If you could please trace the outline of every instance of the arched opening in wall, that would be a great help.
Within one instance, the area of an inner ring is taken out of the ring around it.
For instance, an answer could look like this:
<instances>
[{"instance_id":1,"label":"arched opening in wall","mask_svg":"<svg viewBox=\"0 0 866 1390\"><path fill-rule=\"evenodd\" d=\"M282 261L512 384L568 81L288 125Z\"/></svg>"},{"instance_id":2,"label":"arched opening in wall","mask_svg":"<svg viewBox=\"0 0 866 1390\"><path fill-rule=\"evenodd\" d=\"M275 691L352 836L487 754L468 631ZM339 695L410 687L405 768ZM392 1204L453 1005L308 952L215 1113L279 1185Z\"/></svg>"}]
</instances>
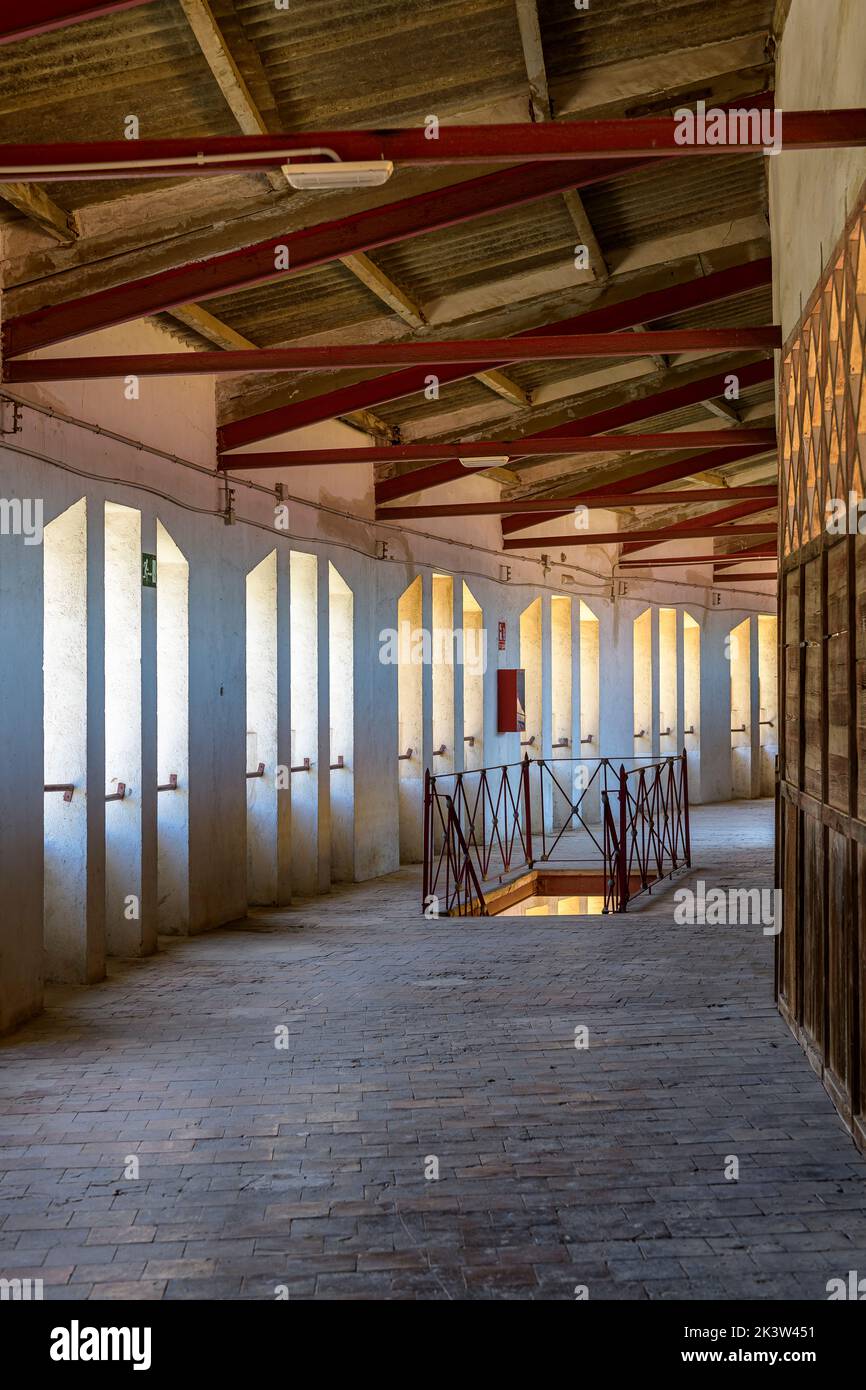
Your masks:
<instances>
[{"instance_id":1,"label":"arched opening in wall","mask_svg":"<svg viewBox=\"0 0 866 1390\"><path fill-rule=\"evenodd\" d=\"M43 528L44 604L43 631L44 716L44 938L45 980L86 983L102 963L88 959L87 811L87 504L83 498Z\"/></svg>"},{"instance_id":2,"label":"arched opening in wall","mask_svg":"<svg viewBox=\"0 0 866 1390\"><path fill-rule=\"evenodd\" d=\"M278 631L277 620L277 551L272 551L246 576L246 769L247 807L247 897L250 904L267 905L276 903L278 898L277 861L278 827L278 691L277 668Z\"/></svg>"},{"instance_id":3,"label":"arched opening in wall","mask_svg":"<svg viewBox=\"0 0 866 1390\"><path fill-rule=\"evenodd\" d=\"M158 859L157 930L167 934L183 933L188 930L189 916L189 564L164 525L157 520L157 770Z\"/></svg>"},{"instance_id":4,"label":"arched opening in wall","mask_svg":"<svg viewBox=\"0 0 866 1390\"><path fill-rule=\"evenodd\" d=\"M432 673L432 734L433 738L432 771L438 775L454 772L455 765L454 730L454 593L452 576L435 573L432 578L432 601L433 627L431 649Z\"/></svg>"},{"instance_id":5,"label":"arched opening in wall","mask_svg":"<svg viewBox=\"0 0 866 1390\"><path fill-rule=\"evenodd\" d=\"M483 702L486 659L486 634L484 629L482 609L467 584L463 580L463 717L464 739L464 769L473 770L484 766L483 737L484 733Z\"/></svg>"},{"instance_id":6,"label":"arched opening in wall","mask_svg":"<svg viewBox=\"0 0 866 1390\"><path fill-rule=\"evenodd\" d=\"M423 771L422 600L422 580L419 574L398 599L397 622L398 644L398 778L400 862L415 863L423 858L422 821Z\"/></svg>"},{"instance_id":7,"label":"arched opening in wall","mask_svg":"<svg viewBox=\"0 0 866 1390\"><path fill-rule=\"evenodd\" d=\"M106 779L106 945L109 955L136 955L142 950L141 895L141 846L142 710L141 701L142 582L141 511L111 502L105 502L105 757Z\"/></svg>"},{"instance_id":8,"label":"arched opening in wall","mask_svg":"<svg viewBox=\"0 0 866 1390\"><path fill-rule=\"evenodd\" d=\"M292 551L290 558L291 731L292 893L309 896L319 892L318 805L318 598L317 560L314 555Z\"/></svg>"},{"instance_id":9,"label":"arched opening in wall","mask_svg":"<svg viewBox=\"0 0 866 1390\"><path fill-rule=\"evenodd\" d=\"M634 728L633 752L635 757L645 758L650 757L652 750L653 699L652 694L653 677L652 648L652 613L647 609L634 620L633 631L633 706Z\"/></svg>"},{"instance_id":10,"label":"arched opening in wall","mask_svg":"<svg viewBox=\"0 0 866 1390\"><path fill-rule=\"evenodd\" d=\"M683 618L684 704L683 718L684 724L683 743L688 756L690 774L700 751L700 648L701 630L699 624L688 612L684 612ZM698 793L700 787L696 784L693 792Z\"/></svg>"},{"instance_id":11,"label":"arched opening in wall","mask_svg":"<svg viewBox=\"0 0 866 1390\"><path fill-rule=\"evenodd\" d=\"M660 735L659 750L661 755L668 756L678 753L678 731L677 648L677 612L674 608L664 607L658 609L659 617L659 729Z\"/></svg>"},{"instance_id":12,"label":"arched opening in wall","mask_svg":"<svg viewBox=\"0 0 866 1390\"><path fill-rule=\"evenodd\" d=\"M776 770L776 759L778 752L778 670L777 619L775 615L758 615L758 643L760 727L760 794L764 797L775 796ZM842 752L847 759L847 746Z\"/></svg>"},{"instance_id":13,"label":"arched opening in wall","mask_svg":"<svg viewBox=\"0 0 866 1390\"><path fill-rule=\"evenodd\" d=\"M731 713L731 776L732 794L735 799L751 798L751 674L750 619L746 618L729 634Z\"/></svg>"},{"instance_id":14,"label":"arched opening in wall","mask_svg":"<svg viewBox=\"0 0 866 1390\"><path fill-rule=\"evenodd\" d=\"M579 602L580 679L579 748L575 750L575 756L585 760L602 756L600 736L600 632L598 618L582 598ZM595 822L600 819L600 792L596 778L584 799L585 819ZM583 775L588 785L596 766L595 762L584 762L580 765L585 769Z\"/></svg>"},{"instance_id":15,"label":"arched opening in wall","mask_svg":"<svg viewBox=\"0 0 866 1390\"><path fill-rule=\"evenodd\" d=\"M528 753L530 759L543 757L542 700L542 602L539 596L520 614L520 667L525 671L525 717L526 727L520 751L521 757ZM531 808L534 823L540 827L542 810L541 791L541 779L535 777L532 781Z\"/></svg>"},{"instance_id":16,"label":"arched opening in wall","mask_svg":"<svg viewBox=\"0 0 866 1390\"><path fill-rule=\"evenodd\" d=\"M551 599L551 752L554 759L571 759L573 755L571 745L573 729L572 602L571 597L555 595ZM552 795L552 807L553 825L560 828L571 811L572 799L554 784ZM568 771L557 775L557 780L566 791L571 792L571 766Z\"/></svg>"},{"instance_id":17,"label":"arched opening in wall","mask_svg":"<svg viewBox=\"0 0 866 1390\"><path fill-rule=\"evenodd\" d=\"M354 600L352 590L329 561L329 643L331 876L333 881L352 882L355 877L354 833Z\"/></svg>"}]
</instances>

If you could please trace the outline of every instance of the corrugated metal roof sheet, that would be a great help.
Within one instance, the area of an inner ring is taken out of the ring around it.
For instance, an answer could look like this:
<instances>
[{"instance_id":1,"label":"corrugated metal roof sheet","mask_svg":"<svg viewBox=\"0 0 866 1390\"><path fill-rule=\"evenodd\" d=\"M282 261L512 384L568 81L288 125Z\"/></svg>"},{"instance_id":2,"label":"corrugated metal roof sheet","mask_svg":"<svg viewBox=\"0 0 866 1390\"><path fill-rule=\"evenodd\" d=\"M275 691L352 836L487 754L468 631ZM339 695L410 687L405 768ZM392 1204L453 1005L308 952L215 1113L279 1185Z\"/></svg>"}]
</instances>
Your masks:
<instances>
[{"instance_id":1,"label":"corrugated metal roof sheet","mask_svg":"<svg viewBox=\"0 0 866 1390\"><path fill-rule=\"evenodd\" d=\"M507 97L529 94L514 0L332 0L278 9L272 0L212 0L213 9L247 85L271 130L412 124L428 115L482 110ZM142 136L235 133L236 123L177 0L154 0L146 5L0 49L0 140L117 139L128 114L138 115ZM460 332L471 331L471 291L479 291L479 303L493 305L490 286L512 280L515 324L554 321L593 301L595 288L551 289L521 278L550 269L559 277L571 265L577 233L560 195L375 250L372 259L421 306L462 294ZM774 0L730 0L719 6L700 0L605 0L579 12L571 0L541 0L539 11L550 85L593 68L759 32L770 26ZM736 154L666 162L582 191L585 207L604 252L613 255L690 230L761 213L765 205L765 173L760 156ZM206 308L253 342L265 346L366 325L394 315L341 264L335 264L211 300ZM524 418L471 377L445 388L435 408L419 395L383 405L376 412L393 424L433 420L440 430L444 411L486 407L517 426ZM670 321L677 326L769 322L769 293L763 291ZM605 362L525 364L507 372L528 391L603 369ZM131 184L52 185L48 192L65 208L115 198ZM287 225L330 219L328 197L289 198ZM335 385L334 376L280 377L276 385L300 396ZM250 181L237 180L238 218L250 212ZM400 198L403 171L398 171L384 201ZM248 394L251 404L276 383L259 381ZM123 258L107 256L114 275ZM161 189L151 185L156 210Z\"/></svg>"},{"instance_id":2,"label":"corrugated metal roof sheet","mask_svg":"<svg viewBox=\"0 0 866 1390\"><path fill-rule=\"evenodd\" d=\"M734 327L763 326L773 322L772 290L769 285L731 299L720 301L709 308L705 307L693 309L681 314L670 316L653 324L653 328L664 326L672 329L706 327Z\"/></svg>"},{"instance_id":3,"label":"corrugated metal roof sheet","mask_svg":"<svg viewBox=\"0 0 866 1390\"><path fill-rule=\"evenodd\" d=\"M4 47L0 52L0 140L25 139L33 141L118 139L124 137L124 118L131 113L139 117L142 137L237 132L237 127L180 7L171 0L154 0L149 4Z\"/></svg>"},{"instance_id":4,"label":"corrugated metal roof sheet","mask_svg":"<svg viewBox=\"0 0 866 1390\"><path fill-rule=\"evenodd\" d=\"M602 0L590 0L588 8L577 10L573 0L539 0L539 15L544 41L545 61L551 83L562 77L578 75L587 69L713 43L770 29L775 0L726 0L722 3L709 3L705 0Z\"/></svg>"},{"instance_id":5,"label":"corrugated metal roof sheet","mask_svg":"<svg viewBox=\"0 0 866 1390\"><path fill-rule=\"evenodd\" d=\"M382 314L390 316L391 311L340 263L336 262L325 267L256 286L234 294L207 301L208 310L259 346L269 346L336 327L361 323Z\"/></svg>"},{"instance_id":6,"label":"corrugated metal roof sheet","mask_svg":"<svg viewBox=\"0 0 866 1390\"><path fill-rule=\"evenodd\" d=\"M277 10L270 0L236 0L236 12L245 32L260 55L284 123L299 128L372 127L420 122L430 113L442 115L510 95L527 85L514 3L510 0L375 0L347 5L343 0L315 0L314 4L293 3L289 10Z\"/></svg>"},{"instance_id":7,"label":"corrugated metal roof sheet","mask_svg":"<svg viewBox=\"0 0 866 1390\"><path fill-rule=\"evenodd\" d=\"M237 133L238 127L212 75L180 6L173 0L154 0L148 4L0 48L0 140L41 142L123 139L125 117L138 116L141 138ZM130 188L128 180L50 185L49 194L64 207L77 207L115 197Z\"/></svg>"},{"instance_id":8,"label":"corrugated metal roof sheet","mask_svg":"<svg viewBox=\"0 0 866 1390\"><path fill-rule=\"evenodd\" d=\"M745 153L720 156L660 161L648 168L586 189L583 196L584 206L603 249L630 248L653 238L717 222L729 216L731 220L761 210L764 205L765 179L762 156Z\"/></svg>"},{"instance_id":9,"label":"corrugated metal roof sheet","mask_svg":"<svg viewBox=\"0 0 866 1390\"><path fill-rule=\"evenodd\" d=\"M423 302L507 276L554 264L572 263L576 234L561 197L557 196L502 213L477 219L380 249L374 253L377 263L400 284Z\"/></svg>"},{"instance_id":10,"label":"corrugated metal roof sheet","mask_svg":"<svg viewBox=\"0 0 866 1390\"><path fill-rule=\"evenodd\" d=\"M562 198L556 195L534 204L416 237L373 252L375 263L420 305L517 276L514 297L520 301L519 277L540 269L569 270L577 235ZM677 170L649 170L588 191L585 205L604 250L615 237L618 247L639 245L647 239L659 239L699 225L714 224L759 210L763 205L763 171L760 157L744 155L713 159L714 179L705 160L678 161ZM339 268L329 267L293 277L282 284L264 286L217 300L213 311L261 345L364 321L378 313L376 298Z\"/></svg>"}]
</instances>

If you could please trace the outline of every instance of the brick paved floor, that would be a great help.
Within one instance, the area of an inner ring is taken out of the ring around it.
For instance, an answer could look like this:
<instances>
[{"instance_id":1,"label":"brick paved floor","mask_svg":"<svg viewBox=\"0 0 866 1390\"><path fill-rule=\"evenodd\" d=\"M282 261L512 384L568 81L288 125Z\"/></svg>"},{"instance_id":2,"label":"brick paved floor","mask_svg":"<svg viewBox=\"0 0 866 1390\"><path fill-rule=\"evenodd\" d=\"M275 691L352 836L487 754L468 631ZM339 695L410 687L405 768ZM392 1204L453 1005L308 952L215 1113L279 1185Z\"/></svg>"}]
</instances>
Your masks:
<instances>
[{"instance_id":1,"label":"brick paved floor","mask_svg":"<svg viewBox=\"0 0 866 1390\"><path fill-rule=\"evenodd\" d=\"M44 1278L46 1297L271 1299L283 1284L291 1297L570 1298L585 1284L591 1298L825 1298L827 1278L866 1268L866 1168L772 1003L772 941L754 927L674 927L671 893L623 919L523 918L428 922L417 915L418 871L400 874L192 940L168 940L159 958L117 965L103 986L55 993L48 1013L0 1045L0 1273ZM696 809L693 820L695 875L714 885L770 885L772 813L768 802ZM739 1182L724 1180L726 1155L739 1158ZM589 1050L573 1046L579 1025L589 1027ZM439 1181L425 1180L425 1159L439 1160ZM138 1179L124 1175L129 1154L139 1161ZM285 1025L287 1047L275 1048L275 1030Z\"/></svg>"}]
</instances>

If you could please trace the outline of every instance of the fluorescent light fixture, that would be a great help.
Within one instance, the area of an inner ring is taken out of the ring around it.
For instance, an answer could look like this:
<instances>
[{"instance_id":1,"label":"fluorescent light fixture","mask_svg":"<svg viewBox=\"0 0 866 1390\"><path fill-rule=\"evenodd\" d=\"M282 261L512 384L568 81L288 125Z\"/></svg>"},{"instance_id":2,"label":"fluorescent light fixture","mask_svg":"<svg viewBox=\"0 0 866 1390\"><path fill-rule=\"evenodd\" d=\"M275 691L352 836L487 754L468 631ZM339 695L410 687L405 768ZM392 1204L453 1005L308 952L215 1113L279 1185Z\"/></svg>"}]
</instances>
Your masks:
<instances>
[{"instance_id":1,"label":"fluorescent light fixture","mask_svg":"<svg viewBox=\"0 0 866 1390\"><path fill-rule=\"evenodd\" d=\"M458 456L460 463L467 468L482 468L505 467L509 462L510 456L498 456L463 458Z\"/></svg>"},{"instance_id":2,"label":"fluorescent light fixture","mask_svg":"<svg viewBox=\"0 0 866 1390\"><path fill-rule=\"evenodd\" d=\"M284 164L281 169L291 187L298 190L363 188L381 186L389 180L393 172L393 162L385 160L364 162L338 161L328 161L317 163Z\"/></svg>"}]
</instances>

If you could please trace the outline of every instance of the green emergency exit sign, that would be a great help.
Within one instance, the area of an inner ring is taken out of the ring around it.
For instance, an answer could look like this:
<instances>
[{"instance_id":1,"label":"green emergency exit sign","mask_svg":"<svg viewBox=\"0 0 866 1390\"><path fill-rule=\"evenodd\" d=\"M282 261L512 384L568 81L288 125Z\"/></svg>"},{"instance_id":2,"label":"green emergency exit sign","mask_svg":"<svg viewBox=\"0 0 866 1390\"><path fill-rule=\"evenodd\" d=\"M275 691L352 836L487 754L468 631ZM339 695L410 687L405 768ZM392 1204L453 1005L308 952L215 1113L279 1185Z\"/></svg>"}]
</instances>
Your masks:
<instances>
[{"instance_id":1,"label":"green emergency exit sign","mask_svg":"<svg viewBox=\"0 0 866 1390\"><path fill-rule=\"evenodd\" d=\"M157 581L157 559L155 554L146 553L142 553L142 587L156 587Z\"/></svg>"}]
</instances>

